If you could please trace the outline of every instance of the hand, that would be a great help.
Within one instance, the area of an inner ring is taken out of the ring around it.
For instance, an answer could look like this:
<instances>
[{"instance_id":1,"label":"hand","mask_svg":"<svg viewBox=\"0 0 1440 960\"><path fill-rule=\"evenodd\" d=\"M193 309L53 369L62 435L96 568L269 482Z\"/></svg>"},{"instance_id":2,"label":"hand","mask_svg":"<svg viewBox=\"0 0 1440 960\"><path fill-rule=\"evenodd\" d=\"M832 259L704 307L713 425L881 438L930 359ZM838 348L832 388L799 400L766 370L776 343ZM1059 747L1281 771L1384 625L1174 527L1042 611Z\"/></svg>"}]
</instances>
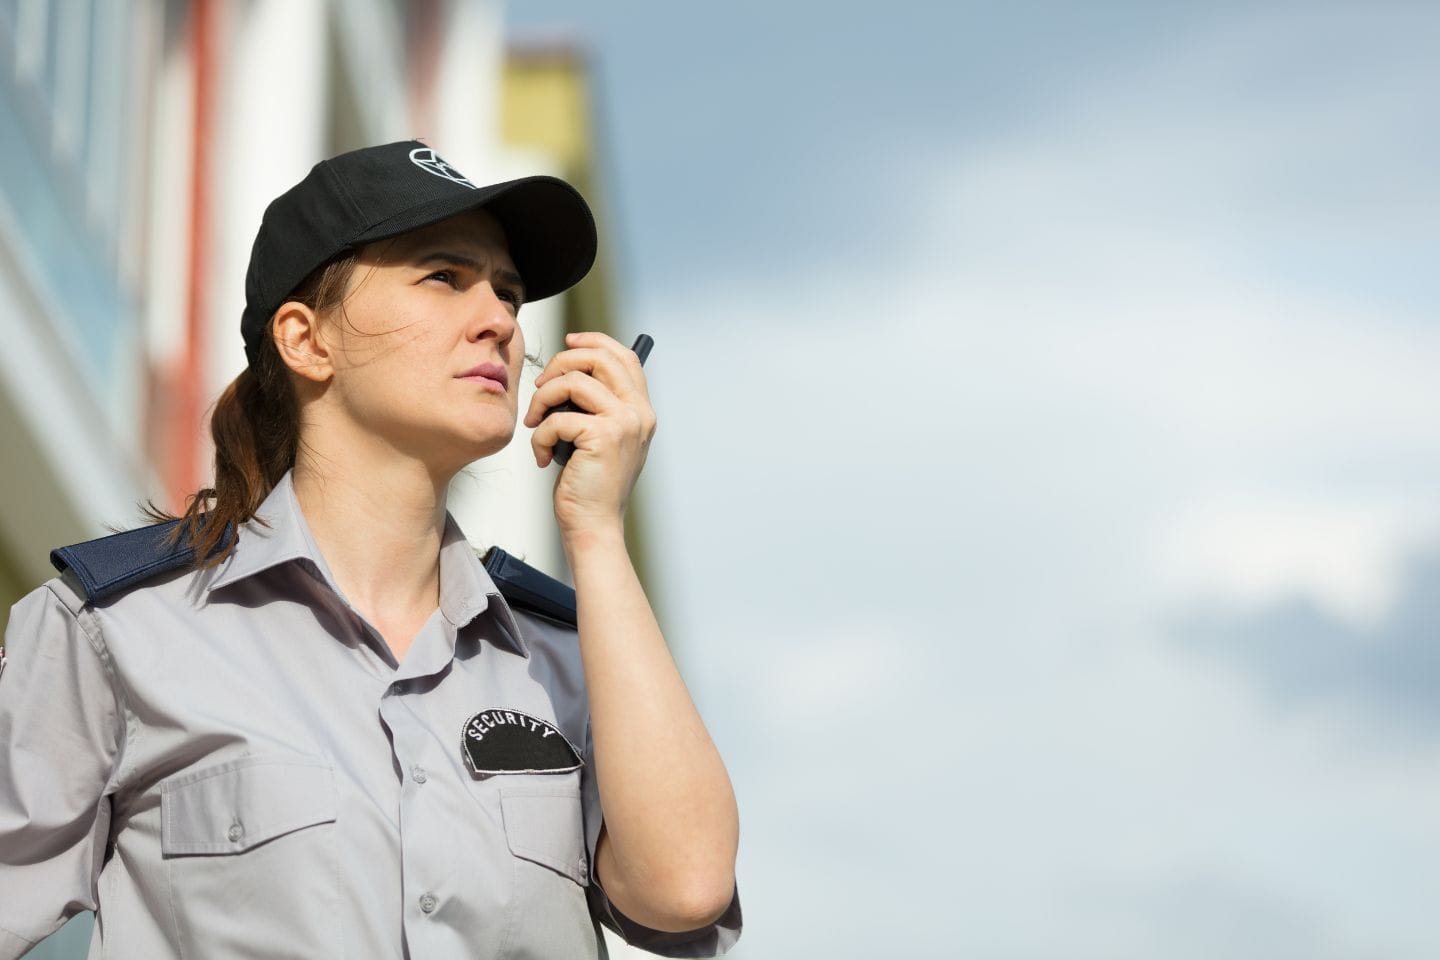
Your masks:
<instances>
[{"instance_id":1,"label":"hand","mask_svg":"<svg viewBox=\"0 0 1440 960\"><path fill-rule=\"evenodd\" d=\"M553 447L561 439L572 442L576 450L561 472L554 489L555 514L563 537L579 532L619 527L633 486L643 465L657 425L641 364L634 352L602 332L567 333L568 349L556 354L535 381L536 389L522 423L535 429L530 442L538 465L543 468L553 460ZM570 400L586 412L559 412L544 418L545 410Z\"/></svg>"}]
</instances>

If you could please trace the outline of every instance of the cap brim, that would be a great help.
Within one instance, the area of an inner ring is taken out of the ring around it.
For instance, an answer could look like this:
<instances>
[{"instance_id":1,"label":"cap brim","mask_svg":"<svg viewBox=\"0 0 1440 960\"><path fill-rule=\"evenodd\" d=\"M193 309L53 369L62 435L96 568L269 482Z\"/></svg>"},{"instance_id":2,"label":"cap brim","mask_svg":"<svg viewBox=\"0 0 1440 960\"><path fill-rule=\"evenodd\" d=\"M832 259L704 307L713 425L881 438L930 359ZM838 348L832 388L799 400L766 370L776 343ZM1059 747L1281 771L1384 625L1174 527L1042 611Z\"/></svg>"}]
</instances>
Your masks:
<instances>
[{"instance_id":1,"label":"cap brim","mask_svg":"<svg viewBox=\"0 0 1440 960\"><path fill-rule=\"evenodd\" d=\"M570 184L550 176L533 176L480 188L413 207L369 228L351 240L351 247L394 237L477 208L485 208L496 217L506 235L510 255L525 284L527 301L536 301L564 291L582 279L593 265L597 248L597 235L593 216L582 196Z\"/></svg>"}]
</instances>

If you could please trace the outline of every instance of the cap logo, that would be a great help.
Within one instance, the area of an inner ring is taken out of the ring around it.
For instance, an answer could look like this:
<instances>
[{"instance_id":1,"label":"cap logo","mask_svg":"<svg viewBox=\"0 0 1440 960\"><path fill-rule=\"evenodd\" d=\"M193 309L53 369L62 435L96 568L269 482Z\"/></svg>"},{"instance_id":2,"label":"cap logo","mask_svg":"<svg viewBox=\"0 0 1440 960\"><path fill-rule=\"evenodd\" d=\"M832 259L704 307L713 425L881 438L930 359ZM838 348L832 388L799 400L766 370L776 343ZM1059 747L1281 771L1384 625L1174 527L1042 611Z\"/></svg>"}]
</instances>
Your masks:
<instances>
[{"instance_id":1,"label":"cap logo","mask_svg":"<svg viewBox=\"0 0 1440 960\"><path fill-rule=\"evenodd\" d=\"M411 161L419 168L434 175L451 181L471 189L478 189L475 185L435 152L432 148L417 148L412 150L409 155Z\"/></svg>"}]
</instances>

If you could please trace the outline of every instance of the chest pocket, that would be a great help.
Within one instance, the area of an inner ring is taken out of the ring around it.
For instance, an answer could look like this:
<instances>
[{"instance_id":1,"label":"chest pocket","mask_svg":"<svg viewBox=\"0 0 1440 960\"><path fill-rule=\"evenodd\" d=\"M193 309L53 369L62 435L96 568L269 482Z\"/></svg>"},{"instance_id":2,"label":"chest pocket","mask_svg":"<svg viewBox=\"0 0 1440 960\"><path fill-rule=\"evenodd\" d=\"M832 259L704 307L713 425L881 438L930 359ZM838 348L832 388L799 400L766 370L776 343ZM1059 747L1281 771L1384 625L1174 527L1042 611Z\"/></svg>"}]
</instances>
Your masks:
<instances>
[{"instance_id":1,"label":"chest pocket","mask_svg":"<svg viewBox=\"0 0 1440 960\"><path fill-rule=\"evenodd\" d=\"M507 845L514 856L546 867L583 886L587 881L588 870L583 839L583 825L578 772L559 775L538 775L503 783L500 788L500 800Z\"/></svg>"},{"instance_id":2,"label":"chest pocket","mask_svg":"<svg viewBox=\"0 0 1440 960\"><path fill-rule=\"evenodd\" d=\"M505 960L545 957L590 958L598 956L598 934L590 917L584 891L589 871L584 840L579 771L562 774L507 776L498 786L505 839L512 857L510 904L506 938L496 956Z\"/></svg>"},{"instance_id":3,"label":"chest pocket","mask_svg":"<svg viewBox=\"0 0 1440 960\"><path fill-rule=\"evenodd\" d=\"M322 759L299 757L246 757L173 778L162 785L162 851L165 855L241 853L267 841L307 826L333 822L336 818L336 799L332 770Z\"/></svg>"},{"instance_id":4,"label":"chest pocket","mask_svg":"<svg viewBox=\"0 0 1440 960\"><path fill-rule=\"evenodd\" d=\"M244 757L173 777L161 784L161 850L182 955L293 957L335 956L340 942L338 864L335 831L337 801L333 770L323 758L288 754Z\"/></svg>"}]
</instances>

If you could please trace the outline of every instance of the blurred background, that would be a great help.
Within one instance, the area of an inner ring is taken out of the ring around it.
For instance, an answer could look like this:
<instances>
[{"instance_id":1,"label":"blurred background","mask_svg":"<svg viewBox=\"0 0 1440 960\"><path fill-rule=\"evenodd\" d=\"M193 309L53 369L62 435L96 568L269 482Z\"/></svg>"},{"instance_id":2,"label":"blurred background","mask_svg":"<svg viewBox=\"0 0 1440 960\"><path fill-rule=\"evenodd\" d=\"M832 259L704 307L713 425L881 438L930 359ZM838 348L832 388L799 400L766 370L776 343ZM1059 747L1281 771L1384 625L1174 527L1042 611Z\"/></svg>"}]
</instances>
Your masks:
<instances>
[{"instance_id":1,"label":"blurred background","mask_svg":"<svg viewBox=\"0 0 1440 960\"><path fill-rule=\"evenodd\" d=\"M580 185L600 215L603 253L595 273L569 296L525 308L528 346L549 358L566 328L656 337L647 375L661 425L631 509L632 542L673 649L731 771L741 806L740 890L747 923L734 958L1433 958L1440 955L1440 269L1439 6L1416 2L756 3L320 0L0 0L0 503L0 578L6 605L49 576L48 548L139 521L134 502L149 495L174 508L208 477L207 408L244 363L238 328L248 250L265 204L326 155L418 135L476 182L549 171ZM566 578L548 514L549 477L533 468L523 427L511 449L457 479L453 511L477 544L499 543ZM79 917L35 955L83 957L89 922Z\"/></svg>"}]
</instances>

